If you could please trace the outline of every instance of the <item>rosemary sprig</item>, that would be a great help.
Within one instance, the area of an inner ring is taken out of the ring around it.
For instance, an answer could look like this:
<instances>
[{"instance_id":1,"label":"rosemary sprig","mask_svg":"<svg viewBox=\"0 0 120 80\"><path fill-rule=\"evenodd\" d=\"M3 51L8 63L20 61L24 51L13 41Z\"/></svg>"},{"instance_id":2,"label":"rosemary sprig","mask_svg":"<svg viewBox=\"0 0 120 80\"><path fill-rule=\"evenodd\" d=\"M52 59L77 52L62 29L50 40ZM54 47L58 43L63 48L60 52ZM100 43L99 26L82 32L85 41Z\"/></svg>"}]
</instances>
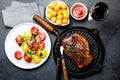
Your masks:
<instances>
[{"instance_id":1,"label":"rosemary sprig","mask_svg":"<svg viewBox=\"0 0 120 80\"><path fill-rule=\"evenodd\" d=\"M80 52L76 52L73 48L69 47L68 46L67 51L69 51L71 53L75 54L81 58L82 59L85 57L81 54L78 53Z\"/></svg>"},{"instance_id":2,"label":"rosemary sprig","mask_svg":"<svg viewBox=\"0 0 120 80\"><path fill-rule=\"evenodd\" d=\"M73 48L69 47L68 49L67 47L67 51L72 52L70 53L75 53L75 50Z\"/></svg>"}]
</instances>

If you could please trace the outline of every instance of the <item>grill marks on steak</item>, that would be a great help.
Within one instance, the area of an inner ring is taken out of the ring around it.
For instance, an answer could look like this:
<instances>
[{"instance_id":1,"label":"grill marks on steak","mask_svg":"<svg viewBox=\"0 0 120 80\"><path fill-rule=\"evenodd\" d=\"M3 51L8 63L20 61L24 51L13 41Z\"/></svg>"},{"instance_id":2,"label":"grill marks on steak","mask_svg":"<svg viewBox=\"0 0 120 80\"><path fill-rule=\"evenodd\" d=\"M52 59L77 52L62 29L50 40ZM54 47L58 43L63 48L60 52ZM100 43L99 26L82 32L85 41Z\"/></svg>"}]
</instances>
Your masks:
<instances>
[{"instance_id":1,"label":"grill marks on steak","mask_svg":"<svg viewBox=\"0 0 120 80\"><path fill-rule=\"evenodd\" d=\"M92 59L93 59L93 55L90 53L88 41L83 37L79 34L75 33L69 36L69 37L64 39L62 42L63 46L64 46L64 50L67 56L71 57L70 58L74 63L74 64L80 68L84 68L82 67L86 66L91 63Z\"/></svg>"}]
</instances>

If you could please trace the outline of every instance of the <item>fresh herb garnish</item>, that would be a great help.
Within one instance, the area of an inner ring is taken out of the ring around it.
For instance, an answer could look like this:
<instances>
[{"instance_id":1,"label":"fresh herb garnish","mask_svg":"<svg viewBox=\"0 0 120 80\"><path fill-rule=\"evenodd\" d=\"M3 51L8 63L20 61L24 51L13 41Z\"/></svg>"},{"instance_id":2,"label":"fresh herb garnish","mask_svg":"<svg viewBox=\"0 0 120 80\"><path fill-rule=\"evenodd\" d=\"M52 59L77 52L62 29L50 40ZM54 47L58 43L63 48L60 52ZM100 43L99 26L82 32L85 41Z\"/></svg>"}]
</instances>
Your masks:
<instances>
[{"instance_id":1,"label":"fresh herb garnish","mask_svg":"<svg viewBox=\"0 0 120 80\"><path fill-rule=\"evenodd\" d=\"M36 37L33 35L30 37L30 41L34 38Z\"/></svg>"},{"instance_id":2,"label":"fresh herb garnish","mask_svg":"<svg viewBox=\"0 0 120 80\"><path fill-rule=\"evenodd\" d=\"M84 56L78 53L77 52L78 56L80 56L81 59L84 59Z\"/></svg>"},{"instance_id":3,"label":"fresh herb garnish","mask_svg":"<svg viewBox=\"0 0 120 80\"><path fill-rule=\"evenodd\" d=\"M30 50L34 51L35 49L35 47L31 47L33 48Z\"/></svg>"},{"instance_id":4,"label":"fresh herb garnish","mask_svg":"<svg viewBox=\"0 0 120 80\"><path fill-rule=\"evenodd\" d=\"M21 42L20 44L17 45L21 46Z\"/></svg>"},{"instance_id":5,"label":"fresh herb garnish","mask_svg":"<svg viewBox=\"0 0 120 80\"><path fill-rule=\"evenodd\" d=\"M40 47L40 50L44 50L44 48L42 47Z\"/></svg>"},{"instance_id":6,"label":"fresh herb garnish","mask_svg":"<svg viewBox=\"0 0 120 80\"><path fill-rule=\"evenodd\" d=\"M41 57L43 54L41 51L39 55Z\"/></svg>"},{"instance_id":7,"label":"fresh herb garnish","mask_svg":"<svg viewBox=\"0 0 120 80\"><path fill-rule=\"evenodd\" d=\"M21 43L23 43L26 39L26 37L22 35L18 35L17 38L20 38Z\"/></svg>"},{"instance_id":8,"label":"fresh herb garnish","mask_svg":"<svg viewBox=\"0 0 120 80\"><path fill-rule=\"evenodd\" d=\"M29 51L28 51L24 53L28 56L26 57L32 58L32 57Z\"/></svg>"},{"instance_id":9,"label":"fresh herb garnish","mask_svg":"<svg viewBox=\"0 0 120 80\"><path fill-rule=\"evenodd\" d=\"M67 47L67 51L68 51L75 54L81 58L82 59L85 57L81 54L80 54L73 49L74 48L69 47L68 49Z\"/></svg>"},{"instance_id":10,"label":"fresh herb garnish","mask_svg":"<svg viewBox=\"0 0 120 80\"><path fill-rule=\"evenodd\" d=\"M69 47L68 49L67 47L67 51L72 52L70 53L75 53L75 50L73 48Z\"/></svg>"}]
</instances>

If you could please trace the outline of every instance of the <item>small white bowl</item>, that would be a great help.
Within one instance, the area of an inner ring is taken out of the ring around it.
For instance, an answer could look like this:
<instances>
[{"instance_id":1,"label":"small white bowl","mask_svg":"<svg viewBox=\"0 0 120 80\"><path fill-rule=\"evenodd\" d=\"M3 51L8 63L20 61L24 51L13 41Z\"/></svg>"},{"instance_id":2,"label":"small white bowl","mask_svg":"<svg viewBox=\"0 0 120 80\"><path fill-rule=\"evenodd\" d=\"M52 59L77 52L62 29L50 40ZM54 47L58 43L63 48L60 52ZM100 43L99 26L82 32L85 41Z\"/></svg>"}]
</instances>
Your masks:
<instances>
[{"instance_id":1,"label":"small white bowl","mask_svg":"<svg viewBox=\"0 0 120 80\"><path fill-rule=\"evenodd\" d=\"M69 24L70 22L69 17L70 13L69 12L69 8L67 4L65 2L61 1L57 0L59 1L55 0L57 1L53 1L51 2L47 5L45 13L46 15L47 20L51 23L58 26L65 26ZM47 12L50 4L54 2L58 2L63 3L67 5L68 17L68 23L66 24L58 25L50 20L50 19L47 18Z\"/></svg>"},{"instance_id":2,"label":"small white bowl","mask_svg":"<svg viewBox=\"0 0 120 80\"><path fill-rule=\"evenodd\" d=\"M76 20L80 20L84 19L87 15L88 14L88 10L86 6L82 3L76 3L74 4L73 4L70 10L70 13L72 17ZM73 14L73 10L76 9L74 8L78 6L83 6L85 10L85 12L84 16L79 18L74 16Z\"/></svg>"}]
</instances>

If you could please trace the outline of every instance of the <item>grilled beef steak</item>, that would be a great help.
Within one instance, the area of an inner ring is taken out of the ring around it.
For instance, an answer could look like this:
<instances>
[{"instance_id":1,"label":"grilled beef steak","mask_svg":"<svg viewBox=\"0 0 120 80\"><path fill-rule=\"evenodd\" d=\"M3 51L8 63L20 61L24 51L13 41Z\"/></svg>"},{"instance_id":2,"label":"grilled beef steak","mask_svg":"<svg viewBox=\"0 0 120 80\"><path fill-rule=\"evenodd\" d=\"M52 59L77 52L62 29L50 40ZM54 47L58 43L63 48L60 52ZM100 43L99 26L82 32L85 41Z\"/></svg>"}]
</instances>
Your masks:
<instances>
[{"instance_id":1,"label":"grilled beef steak","mask_svg":"<svg viewBox=\"0 0 120 80\"><path fill-rule=\"evenodd\" d=\"M74 63L74 64L80 68L82 68L86 66L91 63L92 59L93 59L93 55L90 53L88 41L83 37L79 34L77 33L75 33L71 35L63 40L62 43L64 47L65 54L70 57L70 58Z\"/></svg>"}]
</instances>

